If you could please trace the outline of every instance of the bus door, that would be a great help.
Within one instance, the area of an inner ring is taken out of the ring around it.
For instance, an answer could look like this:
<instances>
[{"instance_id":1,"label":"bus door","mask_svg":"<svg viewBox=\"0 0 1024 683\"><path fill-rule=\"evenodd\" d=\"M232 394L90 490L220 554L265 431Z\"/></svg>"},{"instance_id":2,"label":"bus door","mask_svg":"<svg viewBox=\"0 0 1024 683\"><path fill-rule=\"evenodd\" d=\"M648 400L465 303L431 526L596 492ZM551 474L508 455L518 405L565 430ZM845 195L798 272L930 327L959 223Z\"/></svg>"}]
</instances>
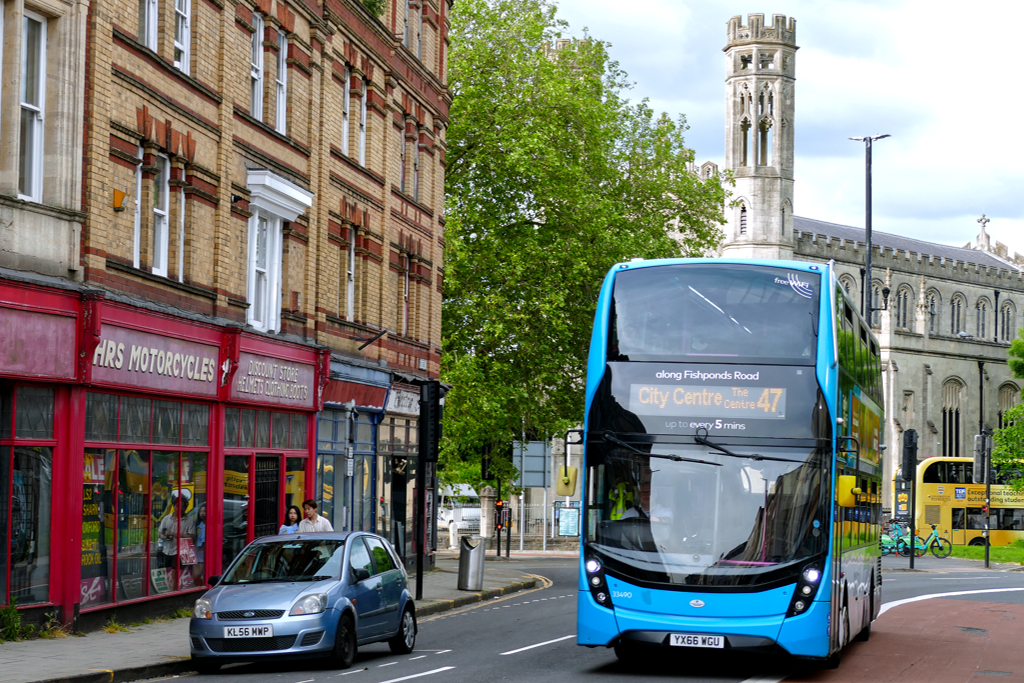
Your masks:
<instances>
[{"instance_id":1,"label":"bus door","mask_svg":"<svg viewBox=\"0 0 1024 683\"><path fill-rule=\"evenodd\" d=\"M966 532L966 522L967 516L965 507L954 507L951 508L951 525L950 540L953 545L964 545L967 543Z\"/></svg>"}]
</instances>

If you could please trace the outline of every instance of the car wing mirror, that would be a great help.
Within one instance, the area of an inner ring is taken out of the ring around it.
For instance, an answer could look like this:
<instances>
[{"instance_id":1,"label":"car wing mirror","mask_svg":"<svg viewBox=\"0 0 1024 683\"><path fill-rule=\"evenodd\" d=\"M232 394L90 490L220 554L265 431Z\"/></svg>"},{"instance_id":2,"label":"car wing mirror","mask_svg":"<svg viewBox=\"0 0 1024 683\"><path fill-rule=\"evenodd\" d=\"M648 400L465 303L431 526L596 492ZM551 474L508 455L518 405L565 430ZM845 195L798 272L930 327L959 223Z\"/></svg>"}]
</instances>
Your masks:
<instances>
[{"instance_id":1,"label":"car wing mirror","mask_svg":"<svg viewBox=\"0 0 1024 683\"><path fill-rule=\"evenodd\" d=\"M208 580L208 585L213 588L219 584L222 577L221 575L211 575Z\"/></svg>"},{"instance_id":2,"label":"car wing mirror","mask_svg":"<svg viewBox=\"0 0 1024 683\"><path fill-rule=\"evenodd\" d=\"M354 581L356 583L363 581L370 578L370 573L367 569L363 568L357 568L353 567L351 570L351 574Z\"/></svg>"}]
</instances>

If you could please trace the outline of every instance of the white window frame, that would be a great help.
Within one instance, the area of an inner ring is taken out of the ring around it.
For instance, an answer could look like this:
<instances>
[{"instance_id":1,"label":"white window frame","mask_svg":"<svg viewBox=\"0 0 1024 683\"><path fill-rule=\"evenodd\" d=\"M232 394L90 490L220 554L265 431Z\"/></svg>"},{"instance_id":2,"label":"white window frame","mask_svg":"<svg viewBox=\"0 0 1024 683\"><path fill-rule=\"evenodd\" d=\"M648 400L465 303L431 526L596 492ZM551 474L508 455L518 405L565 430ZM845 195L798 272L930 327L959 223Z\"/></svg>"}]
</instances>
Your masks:
<instances>
[{"instance_id":1,"label":"white window frame","mask_svg":"<svg viewBox=\"0 0 1024 683\"><path fill-rule=\"evenodd\" d=\"M361 166L366 166L366 144L367 122L367 95L368 93L367 82L364 78L362 81L362 95L360 109L359 136L358 155L359 155L358 162Z\"/></svg>"},{"instance_id":2,"label":"white window frame","mask_svg":"<svg viewBox=\"0 0 1024 683\"><path fill-rule=\"evenodd\" d=\"M191 15L191 0L175 0L175 6L174 64L174 66L186 74L190 72Z\"/></svg>"},{"instance_id":3,"label":"white window frame","mask_svg":"<svg viewBox=\"0 0 1024 683\"><path fill-rule=\"evenodd\" d=\"M413 156L413 164L412 195L415 200L419 201L420 197L420 175L419 171L420 157L418 140L419 135L418 130L412 144Z\"/></svg>"},{"instance_id":4,"label":"white window frame","mask_svg":"<svg viewBox=\"0 0 1024 683\"><path fill-rule=\"evenodd\" d=\"M282 222L280 218L258 210L249 220L249 258L248 262L249 278L248 300L250 304L248 311L248 323L256 329L262 331L276 331L279 325L281 288L280 283L281 261L281 244ZM260 243L263 239L262 252Z\"/></svg>"},{"instance_id":5,"label":"white window frame","mask_svg":"<svg viewBox=\"0 0 1024 683\"><path fill-rule=\"evenodd\" d=\"M399 139L400 176L400 188L403 193L407 193L407 155L406 151L407 143L404 130L403 130Z\"/></svg>"},{"instance_id":6,"label":"white window frame","mask_svg":"<svg viewBox=\"0 0 1024 683\"><path fill-rule=\"evenodd\" d=\"M341 150L343 155L348 155L350 146L349 142L350 130L350 85L351 73L350 69L347 65L344 69L342 123L342 129Z\"/></svg>"},{"instance_id":7,"label":"white window frame","mask_svg":"<svg viewBox=\"0 0 1024 683\"><path fill-rule=\"evenodd\" d=\"M258 13L253 14L253 25L254 29L251 42L251 116L259 121L263 121L264 52L263 48L264 24L263 16Z\"/></svg>"},{"instance_id":8,"label":"white window frame","mask_svg":"<svg viewBox=\"0 0 1024 683\"><path fill-rule=\"evenodd\" d=\"M356 249L356 238L357 232L354 225L350 229L350 239L347 260L347 271L346 275L347 279L346 294L346 320L353 321L355 314L355 295L356 263L355 253Z\"/></svg>"},{"instance_id":9,"label":"white window frame","mask_svg":"<svg viewBox=\"0 0 1024 683\"><path fill-rule=\"evenodd\" d=\"M285 134L287 129L287 58L288 44L287 35L282 31L278 31L278 53L276 83L276 113L275 130L280 133Z\"/></svg>"},{"instance_id":10,"label":"white window frame","mask_svg":"<svg viewBox=\"0 0 1024 683\"><path fill-rule=\"evenodd\" d=\"M27 127L31 132L30 136L21 135L19 155L19 198L27 201L42 202L42 195L46 76L47 35L48 20L43 16L25 9L23 24L22 49L20 69L21 86L20 91L20 116L23 121L27 117L31 119ZM38 51L36 55L35 78L38 92L34 93L35 101L29 103L28 82L29 55L28 26L29 22L34 22L40 25ZM27 128L22 124L22 132Z\"/></svg>"},{"instance_id":11,"label":"white window frame","mask_svg":"<svg viewBox=\"0 0 1024 683\"><path fill-rule=\"evenodd\" d=\"M422 2L420 8L417 14L417 58L422 61L423 55L422 46L423 48L423 5Z\"/></svg>"},{"instance_id":12,"label":"white window frame","mask_svg":"<svg viewBox=\"0 0 1024 683\"><path fill-rule=\"evenodd\" d=\"M403 41L403 45L407 48L411 48L411 34L410 11L411 0L405 0L404 32Z\"/></svg>"},{"instance_id":13,"label":"white window frame","mask_svg":"<svg viewBox=\"0 0 1024 683\"><path fill-rule=\"evenodd\" d=\"M159 21L159 9L158 0L139 0L139 32L138 41L144 46L154 51L157 49Z\"/></svg>"},{"instance_id":14,"label":"white window frame","mask_svg":"<svg viewBox=\"0 0 1024 683\"><path fill-rule=\"evenodd\" d=\"M140 160L135 169L135 189L133 202L134 204L134 238L133 261L133 267L137 269L141 266L141 227L142 207L141 203L142 187L142 172L144 149L139 147L137 153Z\"/></svg>"},{"instance_id":15,"label":"white window frame","mask_svg":"<svg viewBox=\"0 0 1024 683\"><path fill-rule=\"evenodd\" d=\"M404 271L400 277L402 278L401 284L403 301L402 322L402 337L409 337L410 309L410 302L409 298L410 290L410 278L411 260L408 254L401 255L401 264Z\"/></svg>"},{"instance_id":16,"label":"white window frame","mask_svg":"<svg viewBox=\"0 0 1024 683\"><path fill-rule=\"evenodd\" d=\"M156 160L156 164L158 171L154 180L155 195L153 199L153 247L152 274L168 277L169 245L169 193L170 159L161 153Z\"/></svg>"},{"instance_id":17,"label":"white window frame","mask_svg":"<svg viewBox=\"0 0 1024 683\"><path fill-rule=\"evenodd\" d=\"M254 212L249 221L247 268L247 294L250 305L247 311L247 323L259 331L276 332L280 325L282 280L283 224L294 220L312 206L313 193L268 170L261 169L247 171L247 187L250 192L250 209ZM265 284L257 279L258 242L261 219L266 221L265 262L258 272L266 276ZM257 310L256 289L265 285L264 295L260 302L262 310Z\"/></svg>"}]
</instances>

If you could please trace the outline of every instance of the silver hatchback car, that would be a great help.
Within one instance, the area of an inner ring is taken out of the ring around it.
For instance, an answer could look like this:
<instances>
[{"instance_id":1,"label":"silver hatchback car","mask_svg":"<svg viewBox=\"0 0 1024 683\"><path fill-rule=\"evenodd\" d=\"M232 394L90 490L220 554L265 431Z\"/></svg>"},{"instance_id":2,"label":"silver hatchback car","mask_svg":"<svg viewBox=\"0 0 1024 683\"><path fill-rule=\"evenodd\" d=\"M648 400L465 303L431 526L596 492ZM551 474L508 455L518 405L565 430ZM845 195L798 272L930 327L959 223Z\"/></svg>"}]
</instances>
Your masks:
<instances>
[{"instance_id":1,"label":"silver hatchback car","mask_svg":"<svg viewBox=\"0 0 1024 683\"><path fill-rule=\"evenodd\" d=\"M339 669L351 666L358 646L386 640L395 654L412 653L417 633L414 603L408 589L408 576L390 543L378 535L361 532L295 534L261 538L246 546L221 577L214 577L214 587L196 601L190 625L191 656L194 664L202 672L214 671L224 663L319 657L330 657Z\"/></svg>"}]
</instances>

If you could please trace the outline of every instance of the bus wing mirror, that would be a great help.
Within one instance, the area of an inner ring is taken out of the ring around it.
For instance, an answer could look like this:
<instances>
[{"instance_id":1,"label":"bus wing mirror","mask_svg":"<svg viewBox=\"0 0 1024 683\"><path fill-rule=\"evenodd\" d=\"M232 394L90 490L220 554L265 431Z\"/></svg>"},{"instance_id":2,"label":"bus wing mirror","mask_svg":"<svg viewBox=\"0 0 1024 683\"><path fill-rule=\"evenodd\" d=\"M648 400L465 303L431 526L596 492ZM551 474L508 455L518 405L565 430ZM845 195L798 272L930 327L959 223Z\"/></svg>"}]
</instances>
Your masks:
<instances>
[{"instance_id":1,"label":"bus wing mirror","mask_svg":"<svg viewBox=\"0 0 1024 683\"><path fill-rule=\"evenodd\" d=\"M860 489L856 487L857 477L850 475L841 475L837 477L836 492L838 506L847 508L856 506L856 496L861 493Z\"/></svg>"},{"instance_id":2,"label":"bus wing mirror","mask_svg":"<svg viewBox=\"0 0 1024 683\"><path fill-rule=\"evenodd\" d=\"M559 468L559 475L556 490L556 495L570 497L575 496L578 470L577 466L567 467L564 466Z\"/></svg>"}]
</instances>

